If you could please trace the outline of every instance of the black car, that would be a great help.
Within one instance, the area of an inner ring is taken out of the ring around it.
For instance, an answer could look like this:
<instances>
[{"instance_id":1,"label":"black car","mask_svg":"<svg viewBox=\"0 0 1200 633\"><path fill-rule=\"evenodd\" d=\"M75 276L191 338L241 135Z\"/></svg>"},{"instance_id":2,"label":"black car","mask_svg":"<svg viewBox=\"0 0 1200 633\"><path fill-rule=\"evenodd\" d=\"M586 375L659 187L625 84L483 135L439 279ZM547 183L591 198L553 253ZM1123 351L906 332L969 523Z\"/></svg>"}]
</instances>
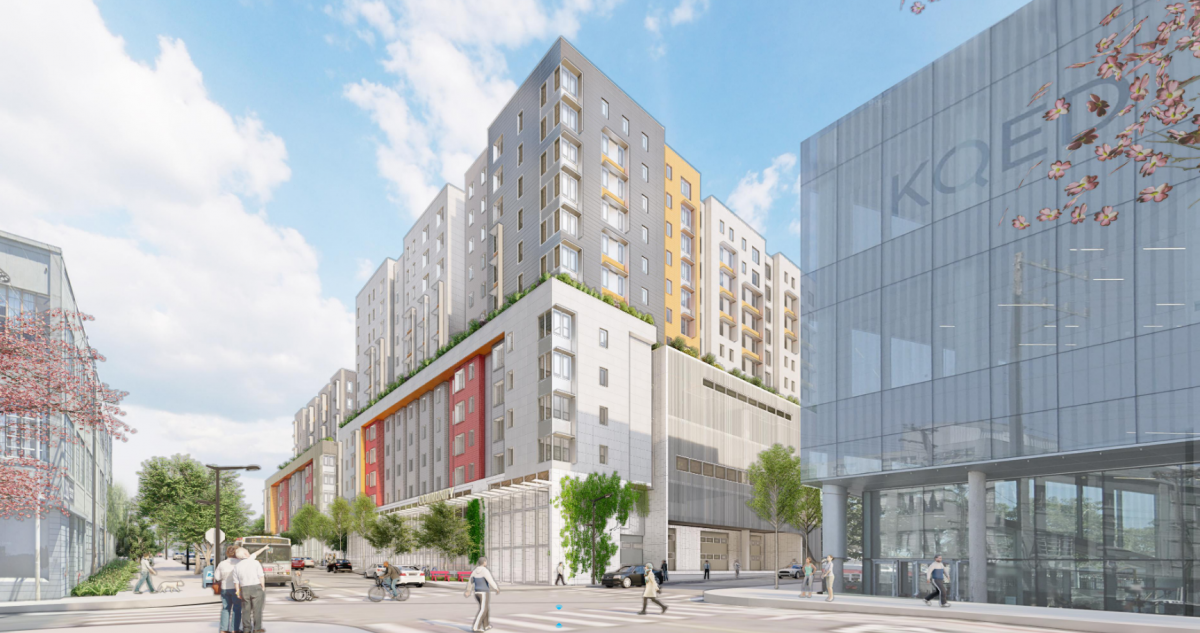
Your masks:
<instances>
[{"instance_id":1,"label":"black car","mask_svg":"<svg viewBox=\"0 0 1200 633\"><path fill-rule=\"evenodd\" d=\"M350 561L346 559L337 559L327 563L327 572L331 573L343 571L353 571Z\"/></svg>"},{"instance_id":2,"label":"black car","mask_svg":"<svg viewBox=\"0 0 1200 633\"><path fill-rule=\"evenodd\" d=\"M605 573L602 577L601 582L606 587L610 587L621 586L627 588L634 586L645 586L645 579L646 565L626 565L613 572ZM657 583L662 584L662 576L660 570L652 568Z\"/></svg>"}]
</instances>

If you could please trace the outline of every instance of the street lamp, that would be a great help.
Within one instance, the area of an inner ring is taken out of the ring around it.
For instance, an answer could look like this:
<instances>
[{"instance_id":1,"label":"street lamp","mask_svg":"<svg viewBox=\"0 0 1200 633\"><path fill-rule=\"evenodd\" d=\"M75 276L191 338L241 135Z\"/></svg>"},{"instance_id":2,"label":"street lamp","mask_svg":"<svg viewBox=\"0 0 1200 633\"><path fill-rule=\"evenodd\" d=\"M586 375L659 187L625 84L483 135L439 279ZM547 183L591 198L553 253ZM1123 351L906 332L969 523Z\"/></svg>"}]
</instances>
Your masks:
<instances>
[{"instance_id":1,"label":"street lamp","mask_svg":"<svg viewBox=\"0 0 1200 633\"><path fill-rule=\"evenodd\" d=\"M596 581L595 575L596 571L596 552L596 538L597 538L595 522L596 505L598 501L608 498L613 496L613 492L591 500L592 508L592 520L591 524L592 530L592 555L591 559L592 575L592 583L594 584Z\"/></svg>"},{"instance_id":2,"label":"street lamp","mask_svg":"<svg viewBox=\"0 0 1200 633\"><path fill-rule=\"evenodd\" d=\"M219 466L212 464L206 464L207 468L214 470L216 476L215 501L215 522L214 545L215 550L213 563L214 567L220 564L222 553L220 547L221 534L220 525L220 477L222 471L229 471L244 470L250 472L261 470L258 465L234 466Z\"/></svg>"}]
</instances>

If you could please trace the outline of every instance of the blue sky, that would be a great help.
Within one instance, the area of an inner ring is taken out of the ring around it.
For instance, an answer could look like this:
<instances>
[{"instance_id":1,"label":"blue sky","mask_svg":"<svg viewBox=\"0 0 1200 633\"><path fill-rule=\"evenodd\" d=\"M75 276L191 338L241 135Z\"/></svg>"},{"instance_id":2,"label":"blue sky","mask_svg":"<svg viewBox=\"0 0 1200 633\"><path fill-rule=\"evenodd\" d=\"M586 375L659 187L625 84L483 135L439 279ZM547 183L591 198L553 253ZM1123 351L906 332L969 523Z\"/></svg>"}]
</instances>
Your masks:
<instances>
[{"instance_id":1,"label":"blue sky","mask_svg":"<svg viewBox=\"0 0 1200 633\"><path fill-rule=\"evenodd\" d=\"M798 260L798 144L810 135L1015 10L1026 0L939 0L917 17L892 0L791 1L443 0L237 1L49 0L0 4L0 195L0 228L62 247L80 306L98 318L89 328L90 339L109 358L101 373L112 385L129 391L128 419L140 432L116 450L116 478L132 489L143 458L182 451L206 460L261 463L266 470L247 479L253 507L260 508L260 481L291 454L290 419L339 367L353 367L353 300L365 277L385 256L396 255L411 218L447 180L461 187L462 171L485 145L487 125L559 35L564 35L666 127L668 143L702 171L702 195L715 195L762 229L771 248Z\"/></svg>"}]
</instances>

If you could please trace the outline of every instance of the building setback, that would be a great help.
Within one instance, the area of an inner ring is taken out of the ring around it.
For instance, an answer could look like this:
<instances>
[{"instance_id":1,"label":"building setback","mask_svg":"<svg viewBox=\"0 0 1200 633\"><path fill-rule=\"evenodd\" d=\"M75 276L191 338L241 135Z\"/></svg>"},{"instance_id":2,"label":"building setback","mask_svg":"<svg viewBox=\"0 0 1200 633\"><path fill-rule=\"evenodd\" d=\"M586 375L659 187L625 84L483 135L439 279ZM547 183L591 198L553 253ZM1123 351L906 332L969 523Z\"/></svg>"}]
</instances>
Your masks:
<instances>
[{"instance_id":1,"label":"building setback","mask_svg":"<svg viewBox=\"0 0 1200 633\"><path fill-rule=\"evenodd\" d=\"M1192 203L1200 196L1200 181L1176 171L1144 180L1129 169L1110 174L1091 154L1069 154L1065 144L1086 128L1121 130L1117 113L1129 102L1129 80L1063 67L1092 58L1095 43L1113 29L1097 25L1111 8L1101 3L1036 0L802 143L802 340L812 370L803 384L803 458L807 480L824 485L824 550L845 560L847 496L863 497L863 555L860 587L869 594L911 597L919 593L923 566L938 554L946 560L955 597L980 602L1193 615L1200 604L1195 527L1200 514L1198 464L1200 374L1193 363L1200 344L1200 294L1195 283L1200 236ZM1070 159L1086 174L1103 168L1099 188L1080 202L1115 206L1121 220L1109 226L1034 221L1026 230L1013 229L1012 218L1069 203L1060 185L1041 176L1053 161ZM1140 188L1171 181L1170 199L1155 205L1134 203ZM1078 111L1048 123L1040 116L1058 96L1075 103ZM1171 74L1190 78L1200 64L1192 55L1176 55ZM1114 105L1100 118L1081 106L1092 93ZM1040 100L1028 101L1048 81L1056 86Z\"/></svg>"}]
</instances>

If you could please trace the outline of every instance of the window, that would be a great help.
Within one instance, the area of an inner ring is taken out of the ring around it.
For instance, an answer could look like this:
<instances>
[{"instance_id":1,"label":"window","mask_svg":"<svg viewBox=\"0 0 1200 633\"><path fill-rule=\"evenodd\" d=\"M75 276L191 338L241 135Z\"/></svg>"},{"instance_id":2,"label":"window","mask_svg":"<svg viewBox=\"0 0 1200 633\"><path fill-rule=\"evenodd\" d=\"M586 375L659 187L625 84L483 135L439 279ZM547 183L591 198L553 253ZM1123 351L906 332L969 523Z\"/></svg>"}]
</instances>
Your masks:
<instances>
[{"instance_id":1,"label":"window","mask_svg":"<svg viewBox=\"0 0 1200 633\"><path fill-rule=\"evenodd\" d=\"M757 270L751 271L752 279L752 284L757 287L760 283L759 274Z\"/></svg>"},{"instance_id":2,"label":"window","mask_svg":"<svg viewBox=\"0 0 1200 633\"><path fill-rule=\"evenodd\" d=\"M665 251L665 260L666 266L673 266L673 252L669 251Z\"/></svg>"},{"instance_id":3,"label":"window","mask_svg":"<svg viewBox=\"0 0 1200 633\"><path fill-rule=\"evenodd\" d=\"M648 182L649 176L649 170L647 164L641 164L641 171L642 177L644 182Z\"/></svg>"},{"instance_id":4,"label":"window","mask_svg":"<svg viewBox=\"0 0 1200 633\"><path fill-rule=\"evenodd\" d=\"M602 219L607 223L622 232L626 231L627 219L626 213L621 209L608 203L607 201L603 201L601 210L602 212Z\"/></svg>"},{"instance_id":5,"label":"window","mask_svg":"<svg viewBox=\"0 0 1200 633\"><path fill-rule=\"evenodd\" d=\"M453 384L453 391L456 393L465 387L465 370L460 370L455 373Z\"/></svg>"},{"instance_id":6,"label":"window","mask_svg":"<svg viewBox=\"0 0 1200 633\"><path fill-rule=\"evenodd\" d=\"M599 423L604 426L608 426L608 409L604 406L599 407Z\"/></svg>"},{"instance_id":7,"label":"window","mask_svg":"<svg viewBox=\"0 0 1200 633\"><path fill-rule=\"evenodd\" d=\"M641 135L642 146L643 150L649 150L649 140L648 136L643 132Z\"/></svg>"},{"instance_id":8,"label":"window","mask_svg":"<svg viewBox=\"0 0 1200 633\"><path fill-rule=\"evenodd\" d=\"M608 464L608 447L605 445L599 445L599 464Z\"/></svg>"},{"instance_id":9,"label":"window","mask_svg":"<svg viewBox=\"0 0 1200 633\"><path fill-rule=\"evenodd\" d=\"M606 267L601 267L602 287L622 297L625 297L625 286L626 280L623 276L611 271Z\"/></svg>"},{"instance_id":10,"label":"window","mask_svg":"<svg viewBox=\"0 0 1200 633\"><path fill-rule=\"evenodd\" d=\"M464 468L463 466L457 466L454 471L454 485L461 485L465 483Z\"/></svg>"},{"instance_id":11,"label":"window","mask_svg":"<svg viewBox=\"0 0 1200 633\"><path fill-rule=\"evenodd\" d=\"M514 449L509 447L506 451L506 462L508 466L512 466L514 463Z\"/></svg>"},{"instance_id":12,"label":"window","mask_svg":"<svg viewBox=\"0 0 1200 633\"><path fill-rule=\"evenodd\" d=\"M517 258L518 263L523 262L523 242L519 242L517 246Z\"/></svg>"},{"instance_id":13,"label":"window","mask_svg":"<svg viewBox=\"0 0 1200 633\"><path fill-rule=\"evenodd\" d=\"M599 341L600 347L604 348L608 348L608 333L606 329L599 329Z\"/></svg>"},{"instance_id":14,"label":"window","mask_svg":"<svg viewBox=\"0 0 1200 633\"><path fill-rule=\"evenodd\" d=\"M517 119L517 129L518 133L523 132L523 111L519 111Z\"/></svg>"},{"instance_id":15,"label":"window","mask_svg":"<svg viewBox=\"0 0 1200 633\"><path fill-rule=\"evenodd\" d=\"M685 234L681 234L681 255L688 258L693 258L693 241L691 237Z\"/></svg>"},{"instance_id":16,"label":"window","mask_svg":"<svg viewBox=\"0 0 1200 633\"><path fill-rule=\"evenodd\" d=\"M602 367L599 371L599 385L608 387L608 370Z\"/></svg>"},{"instance_id":17,"label":"window","mask_svg":"<svg viewBox=\"0 0 1200 633\"><path fill-rule=\"evenodd\" d=\"M562 85L563 89L568 93L574 96L578 96L578 77L564 67L560 69Z\"/></svg>"},{"instance_id":18,"label":"window","mask_svg":"<svg viewBox=\"0 0 1200 633\"><path fill-rule=\"evenodd\" d=\"M452 424L457 424L463 422L465 419L465 402L459 402L454 405Z\"/></svg>"},{"instance_id":19,"label":"window","mask_svg":"<svg viewBox=\"0 0 1200 633\"><path fill-rule=\"evenodd\" d=\"M626 117L622 117L622 132L628 135L629 131L629 121Z\"/></svg>"},{"instance_id":20,"label":"window","mask_svg":"<svg viewBox=\"0 0 1200 633\"><path fill-rule=\"evenodd\" d=\"M649 234L648 227L642 225L642 236L643 242L648 244L649 238Z\"/></svg>"},{"instance_id":21,"label":"window","mask_svg":"<svg viewBox=\"0 0 1200 633\"><path fill-rule=\"evenodd\" d=\"M673 225L669 222L668 221L665 225L666 235L668 237L673 237Z\"/></svg>"},{"instance_id":22,"label":"window","mask_svg":"<svg viewBox=\"0 0 1200 633\"><path fill-rule=\"evenodd\" d=\"M723 220L719 221L719 233L723 235L724 235L725 231L725 224Z\"/></svg>"},{"instance_id":23,"label":"window","mask_svg":"<svg viewBox=\"0 0 1200 633\"><path fill-rule=\"evenodd\" d=\"M688 199L692 199L691 190L691 186L689 182L685 179L681 178L680 187L680 191L684 198Z\"/></svg>"},{"instance_id":24,"label":"window","mask_svg":"<svg viewBox=\"0 0 1200 633\"><path fill-rule=\"evenodd\" d=\"M475 367L472 363L472 365L468 365L468 373L467 380L475 380Z\"/></svg>"},{"instance_id":25,"label":"window","mask_svg":"<svg viewBox=\"0 0 1200 633\"><path fill-rule=\"evenodd\" d=\"M453 442L453 455L455 456L462 455L465 451L465 434L461 433L455 436Z\"/></svg>"},{"instance_id":26,"label":"window","mask_svg":"<svg viewBox=\"0 0 1200 633\"><path fill-rule=\"evenodd\" d=\"M690 231L693 230L693 210L686 205L681 204L681 227Z\"/></svg>"},{"instance_id":27,"label":"window","mask_svg":"<svg viewBox=\"0 0 1200 633\"><path fill-rule=\"evenodd\" d=\"M666 177L669 181L673 179L673 170L672 166L668 164L665 168L666 170Z\"/></svg>"},{"instance_id":28,"label":"window","mask_svg":"<svg viewBox=\"0 0 1200 633\"><path fill-rule=\"evenodd\" d=\"M518 198L519 198L523 196L523 177L518 177L518 194L517 192Z\"/></svg>"},{"instance_id":29,"label":"window","mask_svg":"<svg viewBox=\"0 0 1200 633\"><path fill-rule=\"evenodd\" d=\"M649 263L647 257L641 257L642 269L643 274L649 274Z\"/></svg>"},{"instance_id":30,"label":"window","mask_svg":"<svg viewBox=\"0 0 1200 633\"><path fill-rule=\"evenodd\" d=\"M612 140L606 135L602 135L601 140L601 149L603 154L618 165L623 168L625 167L625 149L623 145Z\"/></svg>"},{"instance_id":31,"label":"window","mask_svg":"<svg viewBox=\"0 0 1200 633\"><path fill-rule=\"evenodd\" d=\"M742 238L741 243L741 248L744 252L747 248L747 243L745 238Z\"/></svg>"},{"instance_id":32,"label":"window","mask_svg":"<svg viewBox=\"0 0 1200 633\"><path fill-rule=\"evenodd\" d=\"M681 282L688 285L693 285L693 268L691 264L685 261L681 261ZM668 251L668 260L670 255Z\"/></svg>"},{"instance_id":33,"label":"window","mask_svg":"<svg viewBox=\"0 0 1200 633\"><path fill-rule=\"evenodd\" d=\"M579 113L573 108L568 105L565 102L560 104L560 111L561 121L564 128L574 132L578 132L578 123Z\"/></svg>"},{"instance_id":34,"label":"window","mask_svg":"<svg viewBox=\"0 0 1200 633\"><path fill-rule=\"evenodd\" d=\"M665 194L665 206L668 208L673 208L673 199L672 195L668 193L669 194Z\"/></svg>"},{"instance_id":35,"label":"window","mask_svg":"<svg viewBox=\"0 0 1200 633\"><path fill-rule=\"evenodd\" d=\"M554 376L568 380L572 378L573 358L561 352L553 352L553 370Z\"/></svg>"},{"instance_id":36,"label":"window","mask_svg":"<svg viewBox=\"0 0 1200 633\"><path fill-rule=\"evenodd\" d=\"M673 312L671 308L667 308L666 310L666 314L667 322L669 323L673 323Z\"/></svg>"},{"instance_id":37,"label":"window","mask_svg":"<svg viewBox=\"0 0 1200 633\"><path fill-rule=\"evenodd\" d=\"M475 397L471 395L468 399L468 413L475 413Z\"/></svg>"},{"instance_id":38,"label":"window","mask_svg":"<svg viewBox=\"0 0 1200 633\"><path fill-rule=\"evenodd\" d=\"M667 278L666 283L666 293L669 295L673 295L673 281Z\"/></svg>"},{"instance_id":39,"label":"window","mask_svg":"<svg viewBox=\"0 0 1200 633\"><path fill-rule=\"evenodd\" d=\"M602 99L601 102L601 113L606 119L609 118L609 105L607 101Z\"/></svg>"},{"instance_id":40,"label":"window","mask_svg":"<svg viewBox=\"0 0 1200 633\"><path fill-rule=\"evenodd\" d=\"M734 230L731 226L729 229L729 239L731 242L734 241Z\"/></svg>"},{"instance_id":41,"label":"window","mask_svg":"<svg viewBox=\"0 0 1200 633\"><path fill-rule=\"evenodd\" d=\"M757 248L752 248L752 261L757 264L759 261L760 254Z\"/></svg>"},{"instance_id":42,"label":"window","mask_svg":"<svg viewBox=\"0 0 1200 633\"><path fill-rule=\"evenodd\" d=\"M505 381L501 380L493 383L492 400L492 405L499 405L504 403L504 393Z\"/></svg>"},{"instance_id":43,"label":"window","mask_svg":"<svg viewBox=\"0 0 1200 633\"><path fill-rule=\"evenodd\" d=\"M503 150L503 137L501 136L494 142L492 150L492 161L494 162L502 156Z\"/></svg>"},{"instance_id":44,"label":"window","mask_svg":"<svg viewBox=\"0 0 1200 633\"><path fill-rule=\"evenodd\" d=\"M649 305L649 294L647 288L643 287L642 289L641 287L642 303Z\"/></svg>"},{"instance_id":45,"label":"window","mask_svg":"<svg viewBox=\"0 0 1200 633\"><path fill-rule=\"evenodd\" d=\"M514 387L514 371L507 371L506 386L507 390L512 390Z\"/></svg>"}]
</instances>

